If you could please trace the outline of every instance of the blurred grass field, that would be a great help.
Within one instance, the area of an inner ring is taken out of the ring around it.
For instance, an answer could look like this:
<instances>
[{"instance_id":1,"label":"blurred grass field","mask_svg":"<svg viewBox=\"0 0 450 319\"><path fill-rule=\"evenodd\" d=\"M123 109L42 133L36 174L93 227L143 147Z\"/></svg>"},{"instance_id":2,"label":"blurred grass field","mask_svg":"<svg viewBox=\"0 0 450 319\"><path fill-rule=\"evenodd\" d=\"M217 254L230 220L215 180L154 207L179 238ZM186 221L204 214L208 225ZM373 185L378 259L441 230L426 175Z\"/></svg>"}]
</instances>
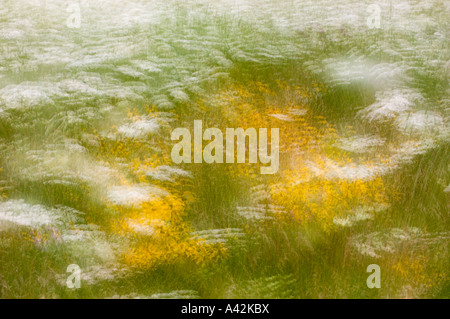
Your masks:
<instances>
[{"instance_id":1,"label":"blurred grass field","mask_svg":"<svg viewBox=\"0 0 450 319\"><path fill-rule=\"evenodd\" d=\"M0 298L449 298L449 203L450 191L448 3L444 1L380 1L380 28L367 27L369 1L184 1L80 1L80 28L68 28L66 4L55 1L19 1L6 1L0 12L0 235ZM201 120L206 127L280 128L280 170L275 175L260 175L259 164L174 164L170 158L172 129L180 127L192 128L194 120ZM368 289L366 267L375 263L381 268L381 288ZM81 288L71 290L66 284L70 263L81 267Z\"/></svg>"}]
</instances>

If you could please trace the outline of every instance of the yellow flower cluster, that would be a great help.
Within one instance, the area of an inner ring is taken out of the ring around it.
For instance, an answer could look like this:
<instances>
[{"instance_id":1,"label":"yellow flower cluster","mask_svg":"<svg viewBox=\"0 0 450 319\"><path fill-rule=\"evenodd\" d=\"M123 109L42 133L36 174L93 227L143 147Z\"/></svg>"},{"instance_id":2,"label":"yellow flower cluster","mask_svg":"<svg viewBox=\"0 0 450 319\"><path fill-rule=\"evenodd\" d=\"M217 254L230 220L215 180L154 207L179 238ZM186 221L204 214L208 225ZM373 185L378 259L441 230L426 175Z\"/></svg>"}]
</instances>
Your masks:
<instances>
[{"instance_id":1,"label":"yellow flower cluster","mask_svg":"<svg viewBox=\"0 0 450 319\"><path fill-rule=\"evenodd\" d=\"M333 225L333 221L335 217L345 216L346 213L358 206L365 205L372 205L384 202L385 198L385 188L382 179L378 177L369 181L360 180L352 181L329 180L321 178L311 178L309 171L302 175L301 172L292 170L285 173L285 183L279 183L272 185L271 190L272 198L275 203L284 207L290 211L290 215L303 224L310 222L320 225L325 230L329 230Z\"/></svg>"},{"instance_id":2,"label":"yellow flower cluster","mask_svg":"<svg viewBox=\"0 0 450 319\"><path fill-rule=\"evenodd\" d=\"M139 208L129 209L122 209L121 218L114 223L113 230L117 233L127 237L132 240L133 244L128 248L123 257L124 263L130 266L145 269L149 269L156 266L189 261L199 264L203 264L216 258L222 255L225 251L224 247L220 244L211 245L209 244L202 244L199 239L193 239L190 235L191 230L188 224L184 220L184 206L183 202L179 197L172 195L167 196L144 203Z\"/></svg>"},{"instance_id":3,"label":"yellow flower cluster","mask_svg":"<svg viewBox=\"0 0 450 319\"><path fill-rule=\"evenodd\" d=\"M152 137L152 141L142 141L131 139L124 139L113 141L102 139L101 156L104 158L109 156L123 158L129 163L126 174L121 175L121 184L125 186L139 183L146 186L150 182L161 190L161 194L152 195L145 201L136 205L127 206L110 203L110 208L117 213L111 221L110 230L114 233L126 238L128 243L121 256L122 262L131 267L146 270L165 265L177 263L192 262L196 264L203 264L216 259L225 253L225 248L221 243L213 244L202 243L201 239L194 238L189 234L193 231L185 218L185 201L196 200L189 190L189 183L186 178L180 177L175 181L159 181L155 179L150 181L145 172L153 170L162 165L171 165L170 154L170 146L162 135ZM146 107L150 117L155 111L155 107ZM129 112L128 117L136 116L136 110ZM158 153L151 147L158 146ZM182 178L184 183L179 182Z\"/></svg>"},{"instance_id":4,"label":"yellow flower cluster","mask_svg":"<svg viewBox=\"0 0 450 319\"><path fill-rule=\"evenodd\" d=\"M300 224L313 223L326 231L333 228L333 218L343 216L356 206L382 204L386 202L385 185L380 177L356 180L333 178L318 175L305 163L313 163L317 169L327 171L326 159L341 165L352 164L353 160L347 153L332 146L339 137L335 128L322 116L314 115L308 104L324 89L319 83L312 88L292 87L278 80L274 88L260 82L251 82L244 85L233 84L210 98L198 101L197 116L205 118L206 125L224 129L228 127L259 128L280 128L280 172L274 176L261 176L259 164L225 164L230 173L256 184L265 183L269 191L271 203L284 208L289 214L278 214L281 221L287 218ZM127 238L130 243L123 255L123 261L129 266L147 269L171 263L193 262L203 264L224 255L226 249L222 243L207 243L190 235L192 231L185 217L185 200L196 200L186 181L153 181L168 194L150 198L136 207L111 206L121 216L110 223L112 231ZM149 183L144 171L155 169L161 165L170 165L170 144L161 136L156 136L150 144L158 146L159 152L155 153L147 142L134 140L102 141L101 153L105 156L123 157L128 161L128 175L123 176L122 184ZM136 111L129 111L129 117L135 116ZM146 111L150 113L156 111L149 107Z\"/></svg>"},{"instance_id":5,"label":"yellow flower cluster","mask_svg":"<svg viewBox=\"0 0 450 319\"><path fill-rule=\"evenodd\" d=\"M355 206L384 204L387 200L385 186L382 179L376 176L372 178L355 180L342 178L328 178L315 174L307 163L313 163L316 170L327 171L326 159L331 160L338 165L354 164L352 158L345 152L333 146L339 136L334 126L326 121L323 116L313 114L308 103L320 92L324 90L323 85L317 84L312 88L292 87L281 81L277 81L277 87L271 89L265 84L254 82L244 85L233 85L216 95L210 103L210 113L219 112L217 119L226 119L225 123L219 124L227 127L258 128L271 128L278 127L280 131L280 172L277 177L271 178L269 187L272 203L283 207L291 214L287 215L301 223L313 222L325 230L331 229L334 218L344 215ZM252 164L238 164L235 173L241 176L257 177L259 168Z\"/></svg>"},{"instance_id":6,"label":"yellow flower cluster","mask_svg":"<svg viewBox=\"0 0 450 319\"><path fill-rule=\"evenodd\" d=\"M403 284L413 288L413 290L425 295L431 289L436 286L438 286L448 280L446 274L441 272L438 268L434 268L429 262L429 258L423 255L417 256L403 256L391 266L397 278L400 278ZM420 295L412 297L421 297Z\"/></svg>"}]
</instances>

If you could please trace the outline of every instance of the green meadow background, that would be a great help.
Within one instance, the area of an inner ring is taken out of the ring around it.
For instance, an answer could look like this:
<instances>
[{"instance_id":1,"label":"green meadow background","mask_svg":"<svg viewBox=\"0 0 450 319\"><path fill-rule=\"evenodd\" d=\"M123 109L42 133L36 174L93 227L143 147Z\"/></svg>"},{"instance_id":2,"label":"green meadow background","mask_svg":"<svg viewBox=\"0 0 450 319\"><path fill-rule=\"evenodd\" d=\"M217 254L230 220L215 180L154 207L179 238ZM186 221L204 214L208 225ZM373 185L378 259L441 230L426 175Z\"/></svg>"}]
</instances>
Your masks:
<instances>
[{"instance_id":1,"label":"green meadow background","mask_svg":"<svg viewBox=\"0 0 450 319\"><path fill-rule=\"evenodd\" d=\"M449 1L252 0L118 1L1 0L0 23L0 298L449 298L449 235L450 177L449 110ZM260 164L174 164L170 158L172 130L179 127L193 128L193 121L202 119L204 127L280 128L280 170L274 175L260 175ZM373 263L381 267L381 288L368 288L366 268ZM70 264L81 267L81 288L71 290L66 283Z\"/></svg>"}]
</instances>

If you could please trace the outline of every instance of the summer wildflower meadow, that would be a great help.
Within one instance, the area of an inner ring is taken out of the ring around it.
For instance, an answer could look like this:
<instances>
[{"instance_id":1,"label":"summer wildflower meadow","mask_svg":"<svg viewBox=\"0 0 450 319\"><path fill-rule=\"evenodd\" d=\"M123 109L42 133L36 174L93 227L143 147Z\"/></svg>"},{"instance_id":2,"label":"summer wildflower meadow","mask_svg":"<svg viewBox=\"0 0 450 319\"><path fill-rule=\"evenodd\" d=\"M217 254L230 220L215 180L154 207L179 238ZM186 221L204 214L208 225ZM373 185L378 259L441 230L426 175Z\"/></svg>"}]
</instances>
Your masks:
<instances>
[{"instance_id":1,"label":"summer wildflower meadow","mask_svg":"<svg viewBox=\"0 0 450 319\"><path fill-rule=\"evenodd\" d=\"M99 1L3 0L0 10L0 284L0 298L446 298L450 298L449 263L450 220L449 39L450 3L442 0L415 1L283 0L164 0L105 0ZM372 283L370 270L382 272Z\"/></svg>"}]
</instances>

